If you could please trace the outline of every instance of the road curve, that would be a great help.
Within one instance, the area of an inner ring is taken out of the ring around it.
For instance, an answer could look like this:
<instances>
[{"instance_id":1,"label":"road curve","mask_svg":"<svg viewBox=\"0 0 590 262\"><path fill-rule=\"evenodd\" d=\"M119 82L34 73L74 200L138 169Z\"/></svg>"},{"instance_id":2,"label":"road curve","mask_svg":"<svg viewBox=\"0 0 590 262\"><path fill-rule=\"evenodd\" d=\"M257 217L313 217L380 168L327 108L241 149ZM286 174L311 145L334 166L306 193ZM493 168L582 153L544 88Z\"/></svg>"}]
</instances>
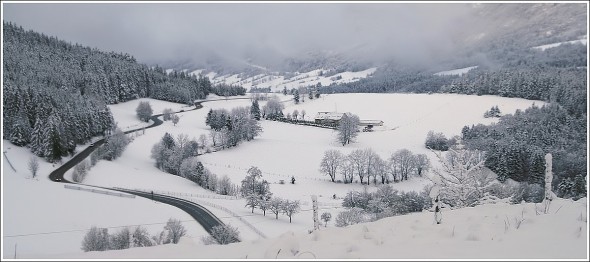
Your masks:
<instances>
[{"instance_id":1,"label":"road curve","mask_svg":"<svg viewBox=\"0 0 590 262\"><path fill-rule=\"evenodd\" d=\"M113 189L118 191L131 194L174 206L186 212L194 218L198 222L199 222L208 233L211 234L211 231L214 226L222 226L225 224L205 208L198 204L187 200L175 197L152 193L133 190L123 189L117 189Z\"/></svg>"},{"instance_id":2,"label":"road curve","mask_svg":"<svg viewBox=\"0 0 590 262\"><path fill-rule=\"evenodd\" d=\"M148 193L139 191L116 188L111 188L89 185L85 186L100 188L132 194L149 199L174 206L186 212L194 218L197 222L201 224L210 235L214 226L223 225L225 224L209 211L200 205L193 202L178 198L164 195ZM50 173L49 179L55 182L70 183L74 183L63 178L66 171L78 164L91 154L95 149L105 143L105 137L93 143L93 146L90 146ZM159 114L149 117L154 122L150 126L133 129L123 132L126 134L140 130L152 128L160 125L164 122L158 118L164 114ZM247 99L251 98L230 98L228 99L220 99L206 100L195 102L195 107L191 109L179 111L175 113L181 113L196 110L203 108L202 103L212 101Z\"/></svg>"}]
</instances>

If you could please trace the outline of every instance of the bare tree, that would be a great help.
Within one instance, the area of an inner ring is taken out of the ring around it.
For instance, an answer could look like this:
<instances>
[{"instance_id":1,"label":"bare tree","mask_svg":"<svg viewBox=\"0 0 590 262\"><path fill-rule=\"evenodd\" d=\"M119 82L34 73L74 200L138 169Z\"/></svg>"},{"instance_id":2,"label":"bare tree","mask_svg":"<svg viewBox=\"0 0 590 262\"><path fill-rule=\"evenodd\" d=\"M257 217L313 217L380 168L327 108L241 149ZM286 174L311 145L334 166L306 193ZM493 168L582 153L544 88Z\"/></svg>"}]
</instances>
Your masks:
<instances>
[{"instance_id":1,"label":"bare tree","mask_svg":"<svg viewBox=\"0 0 590 262\"><path fill-rule=\"evenodd\" d=\"M304 120L305 120L306 111L302 109L300 113L301 115L301 119Z\"/></svg>"},{"instance_id":2,"label":"bare tree","mask_svg":"<svg viewBox=\"0 0 590 262\"><path fill-rule=\"evenodd\" d=\"M269 207L268 207L271 211L271 212L275 214L275 218L278 219L278 215L282 210L282 206L284 201L280 198L276 197L278 198L272 198L269 203Z\"/></svg>"},{"instance_id":3,"label":"bare tree","mask_svg":"<svg viewBox=\"0 0 590 262\"><path fill-rule=\"evenodd\" d=\"M282 206L283 213L289 217L290 222L291 224L292 216L300 211L300 201L298 200L293 201L289 200L285 200Z\"/></svg>"},{"instance_id":4,"label":"bare tree","mask_svg":"<svg viewBox=\"0 0 590 262\"><path fill-rule=\"evenodd\" d=\"M424 172L427 172L431 166L430 161L426 155L424 154L419 154L415 156L415 160L414 162L416 171L418 176L422 176Z\"/></svg>"},{"instance_id":5,"label":"bare tree","mask_svg":"<svg viewBox=\"0 0 590 262\"><path fill-rule=\"evenodd\" d=\"M172 114L171 119L175 127L176 125L179 121L180 119L178 115L176 114Z\"/></svg>"},{"instance_id":6,"label":"bare tree","mask_svg":"<svg viewBox=\"0 0 590 262\"><path fill-rule=\"evenodd\" d=\"M343 178L343 182L346 183L352 183L354 178L354 166L350 160L348 156L342 159L342 160L340 168L340 172Z\"/></svg>"},{"instance_id":7,"label":"bare tree","mask_svg":"<svg viewBox=\"0 0 590 262\"><path fill-rule=\"evenodd\" d=\"M389 183L389 179L387 167L387 163L381 158L379 157L375 159L375 160L370 168L371 168L371 174L373 177L375 185L377 184L376 180L378 175L379 176L380 176L382 184Z\"/></svg>"},{"instance_id":8,"label":"bare tree","mask_svg":"<svg viewBox=\"0 0 590 262\"><path fill-rule=\"evenodd\" d=\"M199 148L202 149L204 149L207 145L207 136L205 134L201 134L198 139Z\"/></svg>"},{"instance_id":9,"label":"bare tree","mask_svg":"<svg viewBox=\"0 0 590 262\"><path fill-rule=\"evenodd\" d=\"M295 109L292 114L292 115L294 119L294 120L298 120L299 111L296 109Z\"/></svg>"},{"instance_id":10,"label":"bare tree","mask_svg":"<svg viewBox=\"0 0 590 262\"><path fill-rule=\"evenodd\" d=\"M213 129L211 129L209 134L214 147L216 146L216 142L219 135L219 132Z\"/></svg>"},{"instance_id":11,"label":"bare tree","mask_svg":"<svg viewBox=\"0 0 590 262\"><path fill-rule=\"evenodd\" d=\"M339 121L339 125L337 131L338 136L338 140L343 146L350 143L355 141L354 140L358 134L358 130L359 120L358 116L349 113L345 113Z\"/></svg>"},{"instance_id":12,"label":"bare tree","mask_svg":"<svg viewBox=\"0 0 590 262\"><path fill-rule=\"evenodd\" d=\"M268 200L262 199L258 202L258 206L263 212L264 217L266 213L266 211L269 207L270 202Z\"/></svg>"},{"instance_id":13,"label":"bare tree","mask_svg":"<svg viewBox=\"0 0 590 262\"><path fill-rule=\"evenodd\" d=\"M35 178L37 174L39 167L39 162L36 156L31 156L28 163L28 168L31 173L33 178Z\"/></svg>"},{"instance_id":14,"label":"bare tree","mask_svg":"<svg viewBox=\"0 0 590 262\"><path fill-rule=\"evenodd\" d=\"M331 213L327 212L323 212L325 213L322 213L321 218L325 223L325 227L327 227L327 223L331 220L332 217Z\"/></svg>"},{"instance_id":15,"label":"bare tree","mask_svg":"<svg viewBox=\"0 0 590 262\"><path fill-rule=\"evenodd\" d=\"M408 174L411 173L414 167L414 157L412 153L408 150L406 149L400 149L391 155L390 160L391 163L394 163L399 174L400 181L407 180L408 178Z\"/></svg>"},{"instance_id":16,"label":"bare tree","mask_svg":"<svg viewBox=\"0 0 590 262\"><path fill-rule=\"evenodd\" d=\"M367 184L370 184L370 178L373 177L374 184L377 184L377 179L378 172L375 168L376 163L380 161L381 159L372 148L368 148L364 150L363 151L364 157L366 162L365 164L366 166Z\"/></svg>"},{"instance_id":17,"label":"bare tree","mask_svg":"<svg viewBox=\"0 0 590 262\"><path fill-rule=\"evenodd\" d=\"M361 149L357 149L353 151L348 155L348 158L353 167L356 174L359 178L359 179L362 185L365 177L366 177L368 168L367 163L366 156L365 152Z\"/></svg>"},{"instance_id":18,"label":"bare tree","mask_svg":"<svg viewBox=\"0 0 590 262\"><path fill-rule=\"evenodd\" d=\"M324 156L320 164L320 171L330 176L332 182L335 182L335 179L338 172L339 167L343 164L342 163L344 156L342 153L336 150L327 150L324 154Z\"/></svg>"}]
</instances>

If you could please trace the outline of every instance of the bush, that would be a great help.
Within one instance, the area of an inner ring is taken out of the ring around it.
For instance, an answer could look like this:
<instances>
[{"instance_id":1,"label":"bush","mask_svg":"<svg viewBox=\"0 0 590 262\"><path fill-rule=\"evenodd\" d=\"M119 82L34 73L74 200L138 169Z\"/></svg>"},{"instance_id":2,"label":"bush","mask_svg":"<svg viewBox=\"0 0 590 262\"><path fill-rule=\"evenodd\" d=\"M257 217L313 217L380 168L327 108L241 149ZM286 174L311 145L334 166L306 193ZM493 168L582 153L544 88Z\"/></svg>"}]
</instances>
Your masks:
<instances>
[{"instance_id":1,"label":"bush","mask_svg":"<svg viewBox=\"0 0 590 262\"><path fill-rule=\"evenodd\" d=\"M447 151L448 150L450 145L449 140L445 137L443 133L434 133L434 131L429 131L425 142L425 146L428 148L435 150L443 151Z\"/></svg>"},{"instance_id":2,"label":"bush","mask_svg":"<svg viewBox=\"0 0 590 262\"><path fill-rule=\"evenodd\" d=\"M212 228L211 235L203 238L203 242L207 245L208 244L219 244L224 245L237 242L240 242L239 236L239 232L236 227L229 225L219 225Z\"/></svg>"},{"instance_id":3,"label":"bush","mask_svg":"<svg viewBox=\"0 0 590 262\"><path fill-rule=\"evenodd\" d=\"M167 238L164 243L172 243L177 244L180 238L186 234L186 230L179 220L171 218L170 218L164 228L167 232Z\"/></svg>"},{"instance_id":4,"label":"bush","mask_svg":"<svg viewBox=\"0 0 590 262\"><path fill-rule=\"evenodd\" d=\"M109 238L108 229L104 228L98 228L94 225L85 236L82 245L82 249L84 252L95 251L106 251L109 247Z\"/></svg>"},{"instance_id":5,"label":"bush","mask_svg":"<svg viewBox=\"0 0 590 262\"><path fill-rule=\"evenodd\" d=\"M145 122L148 122L150 117L151 117L153 112L150 103L147 101L141 101L136 109L136 112L139 119Z\"/></svg>"},{"instance_id":6,"label":"bush","mask_svg":"<svg viewBox=\"0 0 590 262\"><path fill-rule=\"evenodd\" d=\"M518 204L523 201L527 202L538 203L542 202L544 197L544 189L541 185L537 184L531 184L524 182L519 182L509 179L502 183L496 183L489 187L488 192L489 194L498 198L503 199L510 198L510 202L514 204Z\"/></svg>"},{"instance_id":7,"label":"bush","mask_svg":"<svg viewBox=\"0 0 590 262\"><path fill-rule=\"evenodd\" d=\"M119 250L126 249L130 248L132 242L130 229L128 227L124 227L126 228L123 228L118 232L110 236L110 238L109 249L114 250Z\"/></svg>"},{"instance_id":8,"label":"bush","mask_svg":"<svg viewBox=\"0 0 590 262\"><path fill-rule=\"evenodd\" d=\"M340 212L337 216L335 222L337 227L343 227L355 224L366 222L367 220L362 209L353 207L346 211Z\"/></svg>"}]
</instances>

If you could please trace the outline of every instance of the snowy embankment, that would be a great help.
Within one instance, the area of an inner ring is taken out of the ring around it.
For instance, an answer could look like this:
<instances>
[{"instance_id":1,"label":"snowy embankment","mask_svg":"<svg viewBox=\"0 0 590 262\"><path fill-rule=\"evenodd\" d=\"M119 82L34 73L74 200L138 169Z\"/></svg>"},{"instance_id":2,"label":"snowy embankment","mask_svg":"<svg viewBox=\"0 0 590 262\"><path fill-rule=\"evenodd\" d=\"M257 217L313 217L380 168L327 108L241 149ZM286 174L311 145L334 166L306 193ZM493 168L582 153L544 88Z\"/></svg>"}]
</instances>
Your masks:
<instances>
[{"instance_id":1,"label":"snowy embankment","mask_svg":"<svg viewBox=\"0 0 590 262\"><path fill-rule=\"evenodd\" d=\"M563 42L554 43L550 44L532 47L534 49L541 50L539 51L544 51L547 49L557 47L562 45L563 44L578 44L587 45L587 37L585 34L582 38L582 39L575 40Z\"/></svg>"},{"instance_id":2,"label":"snowy embankment","mask_svg":"<svg viewBox=\"0 0 590 262\"><path fill-rule=\"evenodd\" d=\"M108 228L110 233L117 232L124 226L131 226L142 225L153 235L162 231L168 219L173 218L181 220L186 228L189 237L199 241L201 236L207 235L206 231L188 214L177 208L142 198L128 198L63 188L65 184L52 182L48 178L49 173L58 167L39 159L38 177L32 179L26 163L32 155L28 149L12 145L9 141L3 139L3 150L16 171L12 170L3 155L2 174L2 236L3 259L14 258L16 248L16 258L45 257L55 254L81 252L81 242L88 229L93 226ZM112 170L115 176L124 177L123 170ZM77 150L84 150L80 145Z\"/></svg>"},{"instance_id":3,"label":"snowy embankment","mask_svg":"<svg viewBox=\"0 0 590 262\"><path fill-rule=\"evenodd\" d=\"M295 232L303 238L313 226L310 195L317 194L321 212L331 212L333 217L327 228L333 227L333 220L341 209L341 198L349 191L364 189L360 184L334 184L318 171L322 155L327 149L337 149L346 154L357 148L372 148L385 160L398 149L406 148L415 153L425 153L437 164L432 154L422 146L428 130L440 131L448 136L460 134L462 126L480 123L488 124L496 120L482 117L491 106L498 105L503 113L512 113L517 109L524 109L535 103L540 106L543 102L493 96L382 94L329 94L297 105L286 102L285 114L297 109L307 111L305 118L309 120L319 111L351 112L359 115L361 119L382 119L386 125L370 133L360 133L356 143L343 147L336 142L333 130L268 121L260 121L264 131L255 140L242 143L237 147L198 157L203 164L220 178L227 175L233 183L239 184L250 166L258 166L263 173L262 178L271 182L271 190L275 196L302 201L302 212L294 215L292 223L282 213L277 221L270 212L265 217L258 208L252 213L245 205L245 200L217 199L218 195L197 186L192 182L163 172L154 167L154 162L150 157L151 149L167 131L175 137L185 133L190 139L209 134L210 128L205 125L206 113L212 108L231 108L251 105L250 100L224 100L204 103L204 109L180 113L180 122L175 126L169 121L160 126L131 134L134 138L121 157L113 161L101 161L90 170L84 183L93 185L125 187L194 195L190 198L206 207L223 221L237 227L244 242L243 250L262 250L253 247L257 242L267 246L287 231ZM50 182L46 177L53 168L43 160L38 181L27 180L26 164L30 155L26 149L13 146L7 151L19 174L7 179L12 174L8 165L4 165L3 194L11 199L27 199L8 203L4 208L4 226L8 229L6 235L78 230L68 233L12 237L3 243L4 250L13 250L17 242L19 257L47 257L54 254L77 253L85 231L93 225L101 227L159 223L165 223L168 218L173 217L183 220L196 246L202 245L199 237L205 234L203 228L178 209L139 198L129 199L64 189L63 185ZM150 101L155 114L161 113L164 108L183 109L184 105L148 99L142 99L109 106L121 128L143 124L135 118L135 109L140 101ZM198 247L180 245L162 246L151 249L137 249L149 254L150 250L163 250L162 259L169 252L176 253L178 248L216 250L221 253L210 257L241 257L250 254L241 251L234 253L219 251L219 247ZM412 176L409 181L392 185L400 191L420 190L430 181ZM199 256L191 252L169 256L207 257L208 251ZM164 224L155 224L149 231L154 234L162 230ZM263 232L269 239L264 240L251 226ZM355 256L372 257L361 249ZM126 251L101 253L115 257L119 252L124 255ZM291 175L296 177L296 184L289 184ZM286 101L292 96L280 96L280 101ZM6 252L4 258L12 258L14 253ZM28 230L30 224L35 224L35 230ZM38 184L39 189L30 190ZM372 184L368 190L376 188ZM89 254L76 254L81 257Z\"/></svg>"},{"instance_id":4,"label":"snowy embankment","mask_svg":"<svg viewBox=\"0 0 590 262\"><path fill-rule=\"evenodd\" d=\"M50 258L103 259L112 258L127 259L276 259L475 259L587 259L587 198L576 201L559 199L554 200L547 215L540 211L541 206L530 203L515 205L502 203L485 205L443 212L443 223L437 225L433 220L433 214L427 211L401 216L387 218L374 222L354 225L344 228L324 227L312 234L289 231L276 238L256 241L249 241L222 246L206 246L195 243L189 239L184 239L177 245L170 245L114 251L54 255Z\"/></svg>"}]
</instances>

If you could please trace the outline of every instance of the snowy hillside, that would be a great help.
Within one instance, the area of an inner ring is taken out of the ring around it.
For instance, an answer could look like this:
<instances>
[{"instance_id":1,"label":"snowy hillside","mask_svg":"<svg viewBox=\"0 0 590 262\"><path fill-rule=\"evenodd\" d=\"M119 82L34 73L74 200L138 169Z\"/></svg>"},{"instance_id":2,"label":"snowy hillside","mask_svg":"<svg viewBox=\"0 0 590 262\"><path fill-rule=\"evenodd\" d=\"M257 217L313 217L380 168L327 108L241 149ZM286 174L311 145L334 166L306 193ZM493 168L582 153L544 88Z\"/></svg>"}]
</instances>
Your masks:
<instances>
[{"instance_id":1,"label":"snowy hillside","mask_svg":"<svg viewBox=\"0 0 590 262\"><path fill-rule=\"evenodd\" d=\"M427 211L401 216L387 218L374 222L350 226L346 228L323 227L314 233L288 231L277 238L255 241L249 241L222 246L206 246L184 238L178 245L170 245L114 251L62 254L50 257L54 259L104 259L108 258L129 259L192 259L199 258L204 259L369 259L582 259L587 258L587 198L576 201L558 199L552 202L549 214L537 213L539 205L530 203L515 205L499 203L443 212L443 223L438 225L433 222L433 214Z\"/></svg>"},{"instance_id":2,"label":"snowy hillside","mask_svg":"<svg viewBox=\"0 0 590 262\"><path fill-rule=\"evenodd\" d=\"M439 76L454 75L462 75L473 69L477 68L479 66L473 66L469 67L463 68L451 70L438 72L433 75L435 75Z\"/></svg>"},{"instance_id":3,"label":"snowy hillside","mask_svg":"<svg viewBox=\"0 0 590 262\"><path fill-rule=\"evenodd\" d=\"M374 67L362 71L354 72L347 71L329 76L322 76L330 71L323 68L301 73L297 72L293 77L287 78L277 73L261 74L249 77L242 78L241 74L223 75L218 75L214 72L209 72L205 74L214 84L240 85L248 90L254 87L259 88L270 88L271 92L280 91L285 87L289 90L293 88L306 87L315 87L319 82L323 86L328 86L332 84L336 84L354 82L364 78L370 77L378 68ZM197 75L207 71L203 69L199 69L190 73Z\"/></svg>"},{"instance_id":4,"label":"snowy hillside","mask_svg":"<svg viewBox=\"0 0 590 262\"><path fill-rule=\"evenodd\" d=\"M585 34L581 39L563 42L554 43L545 45L537 46L533 47L533 49L537 49L543 51L544 51L547 49L557 47L562 45L563 44L578 44L587 45L587 37Z\"/></svg>"},{"instance_id":5,"label":"snowy hillside","mask_svg":"<svg viewBox=\"0 0 590 262\"><path fill-rule=\"evenodd\" d=\"M26 204L10 202L5 208L4 226L8 229L4 235L16 235L3 243L4 250L12 250L18 242L18 257L57 257L64 256L75 257L92 256L92 253L81 254L80 245L85 231L93 225L119 230L118 226L142 224L153 224L149 233L156 234L168 218L174 217L182 220L194 244L169 246L99 253L94 256L126 257L129 251L129 256L178 257L209 257L240 258L249 254L246 250L253 250L249 257L273 257L277 254L264 255L268 247L287 231L295 232L300 246L306 249L314 243L304 244L310 236L306 232L313 227L310 195L317 195L321 212L330 212L335 217L341 210L342 197L351 190L364 190L360 184L335 184L317 170L324 150L337 149L348 155L354 149L371 147L385 160L395 150L406 148L415 153L425 153L436 164L433 155L422 146L428 130L440 131L449 136L459 134L464 124L489 123L495 120L483 118L483 112L497 104L505 114L543 102L511 98L441 94L426 95L394 94L329 94L296 105L290 100L292 96L280 96L286 107L284 113L306 110L306 119L310 120L319 111L353 112L363 118L384 120L384 126L371 133L361 133L356 143L343 147L336 143L333 130L262 120L263 133L252 141L242 143L237 147L198 157L205 166L219 177L227 176L234 183L240 183L250 166L259 166L263 178L269 181L274 196L301 201L302 211L294 216L292 223L282 214L277 221L271 213L264 216L258 208L253 214L245 205L245 199L221 198L187 180L158 170L150 156L151 149L167 131L174 137L182 133L196 139L200 134L209 134L209 128L205 124L205 117L210 108L231 108L251 105L250 100L224 100L204 103L204 109L179 113L180 121L176 126L169 122L155 128L133 134L134 138L121 157L113 161L101 161L90 170L84 183L92 185L112 186L150 190L167 194L184 194L188 198L206 207L223 221L237 227L244 242L236 246L239 250L231 254L209 246L197 256L193 251L203 249L200 238L204 233L203 229L180 210L140 198L129 199L64 189L62 185L49 182L46 175L53 169L44 161L38 180L27 179L26 162L31 154L26 149L13 146L3 140L7 154L18 172L11 171L9 165L4 165L3 195L26 200ZM135 117L135 109L140 101L150 101L155 115L167 107L176 110L186 109L185 105L149 99L141 99L110 106L115 119L123 130L145 125ZM351 257L392 256L387 250L376 252L362 242L333 246L325 251L310 249L315 254L324 257ZM413 176L409 181L393 184L400 191L421 190L430 181ZM420 236L433 225L420 223L423 228L403 233L405 237ZM67 214L45 211L55 203L60 203L60 210ZM431 222L430 213L416 214L418 220ZM340 243L321 232L317 239L327 238L326 243ZM292 175L296 178L296 184L279 184L280 180L288 181ZM41 235L37 233L69 231L69 233ZM357 235L360 227L351 227L356 229L345 234ZM399 241L383 234L383 241ZM475 233L482 239L488 238L483 232ZM409 242L404 249L410 249L410 245L424 242ZM15 254L8 252L3 256L10 259ZM327 231L335 230L331 220ZM386 232L376 228L370 232ZM372 191L376 188L372 185L367 188ZM462 245L465 234L457 246Z\"/></svg>"}]
</instances>

